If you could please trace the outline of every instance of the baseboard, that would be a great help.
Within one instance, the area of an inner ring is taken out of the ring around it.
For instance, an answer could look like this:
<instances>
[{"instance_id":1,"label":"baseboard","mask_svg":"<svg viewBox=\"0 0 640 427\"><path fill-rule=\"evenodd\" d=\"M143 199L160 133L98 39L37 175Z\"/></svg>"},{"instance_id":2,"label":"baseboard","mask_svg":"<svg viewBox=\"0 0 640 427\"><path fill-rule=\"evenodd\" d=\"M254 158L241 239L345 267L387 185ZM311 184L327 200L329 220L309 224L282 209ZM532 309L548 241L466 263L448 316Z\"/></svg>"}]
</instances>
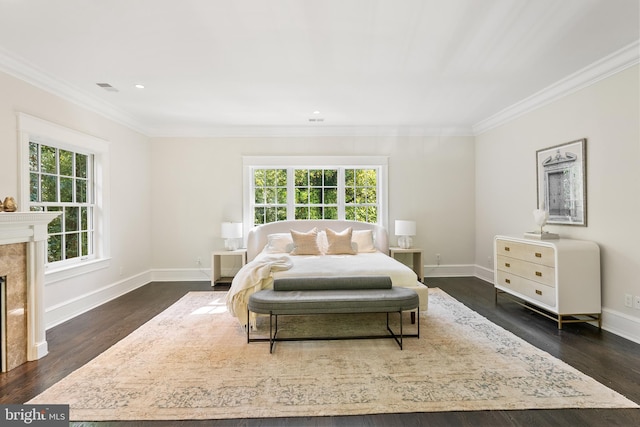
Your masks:
<instances>
[{"instance_id":1,"label":"baseboard","mask_svg":"<svg viewBox=\"0 0 640 427\"><path fill-rule=\"evenodd\" d=\"M603 319L602 324L602 328L607 331L639 344L640 344L640 318L632 316L607 308L603 308L602 312Z\"/></svg>"},{"instance_id":2,"label":"baseboard","mask_svg":"<svg viewBox=\"0 0 640 427\"><path fill-rule=\"evenodd\" d=\"M178 282L187 281L210 281L210 269L156 269L147 271L49 308L45 311L45 322L47 330L51 328L142 286L154 281L174 281ZM640 344L640 318L603 307L603 316L602 329L629 340ZM493 284L494 279L493 270L479 265L425 265L425 278L434 277L475 277Z\"/></svg>"},{"instance_id":3,"label":"baseboard","mask_svg":"<svg viewBox=\"0 0 640 427\"><path fill-rule=\"evenodd\" d=\"M151 271L147 271L101 288L48 308L45 311L45 321L46 329L49 329L88 311L127 293L144 285L151 281Z\"/></svg>"},{"instance_id":4,"label":"baseboard","mask_svg":"<svg viewBox=\"0 0 640 427\"><path fill-rule=\"evenodd\" d=\"M465 277L474 276L475 266L473 265L467 265L462 264L458 265L425 265L424 270L425 278L434 277Z\"/></svg>"},{"instance_id":5,"label":"baseboard","mask_svg":"<svg viewBox=\"0 0 640 427\"><path fill-rule=\"evenodd\" d=\"M494 284L494 270L489 268L484 267L479 265L475 265L474 276L488 282L492 284Z\"/></svg>"}]
</instances>

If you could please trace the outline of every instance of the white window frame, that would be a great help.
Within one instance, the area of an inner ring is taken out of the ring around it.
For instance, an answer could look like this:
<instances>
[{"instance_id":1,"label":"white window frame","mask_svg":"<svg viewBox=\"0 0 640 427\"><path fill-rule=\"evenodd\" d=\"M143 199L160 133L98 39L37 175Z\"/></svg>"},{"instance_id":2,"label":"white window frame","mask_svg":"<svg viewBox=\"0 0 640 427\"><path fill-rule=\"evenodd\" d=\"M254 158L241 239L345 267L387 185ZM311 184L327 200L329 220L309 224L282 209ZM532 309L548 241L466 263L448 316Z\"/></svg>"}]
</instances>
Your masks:
<instances>
[{"instance_id":1,"label":"white window frame","mask_svg":"<svg viewBox=\"0 0 640 427\"><path fill-rule=\"evenodd\" d=\"M94 161L93 173L95 206L94 213L94 256L85 259L79 258L54 264L45 264L45 284L56 282L64 279L109 267L110 259L110 253L109 212L105 207L109 206L109 142L105 140L22 113L18 113L18 129L19 133L18 144L19 172L19 206L23 206L26 211L30 210L30 192L29 145L30 141L66 150L92 154Z\"/></svg>"},{"instance_id":2,"label":"white window frame","mask_svg":"<svg viewBox=\"0 0 640 427\"><path fill-rule=\"evenodd\" d=\"M251 156L243 156L243 229L248 230L253 227L252 192L253 170L264 168L326 169L338 168L369 169L376 169L378 173L377 180L379 205L378 220L377 224L387 229L388 223L388 157L381 156ZM343 197L339 195L339 206L339 214L344 215L344 202ZM293 219L294 212L288 212L289 219ZM289 192L288 197L293 199L293 192Z\"/></svg>"}]
</instances>

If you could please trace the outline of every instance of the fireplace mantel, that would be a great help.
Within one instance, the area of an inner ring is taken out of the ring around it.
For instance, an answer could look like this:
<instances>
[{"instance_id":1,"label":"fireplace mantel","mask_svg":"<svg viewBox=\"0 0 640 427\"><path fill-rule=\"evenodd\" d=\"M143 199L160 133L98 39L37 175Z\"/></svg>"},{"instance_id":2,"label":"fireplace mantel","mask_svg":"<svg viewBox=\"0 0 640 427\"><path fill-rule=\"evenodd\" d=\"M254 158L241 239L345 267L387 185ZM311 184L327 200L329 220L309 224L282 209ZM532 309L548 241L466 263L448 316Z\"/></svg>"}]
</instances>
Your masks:
<instances>
[{"instance_id":1,"label":"fireplace mantel","mask_svg":"<svg viewBox=\"0 0 640 427\"><path fill-rule=\"evenodd\" d=\"M44 314L44 275L45 261L47 252L46 243L48 236L47 225L61 213L57 212L0 212L0 245L23 243L27 244L26 270L27 274L27 293L26 297L27 325L27 360L33 361L45 356L48 352Z\"/></svg>"}]
</instances>

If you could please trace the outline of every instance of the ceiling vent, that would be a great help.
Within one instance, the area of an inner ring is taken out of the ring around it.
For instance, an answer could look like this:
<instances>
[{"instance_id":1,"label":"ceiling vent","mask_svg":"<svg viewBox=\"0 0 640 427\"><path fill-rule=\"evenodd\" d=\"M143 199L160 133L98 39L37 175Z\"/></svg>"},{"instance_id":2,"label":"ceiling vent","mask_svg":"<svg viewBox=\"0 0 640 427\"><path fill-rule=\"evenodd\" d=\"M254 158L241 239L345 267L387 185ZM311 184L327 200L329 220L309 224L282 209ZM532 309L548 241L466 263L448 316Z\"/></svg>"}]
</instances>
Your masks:
<instances>
[{"instance_id":1,"label":"ceiling vent","mask_svg":"<svg viewBox=\"0 0 640 427\"><path fill-rule=\"evenodd\" d=\"M118 92L118 89L114 87L108 83L96 83L98 86L108 91L113 92Z\"/></svg>"},{"instance_id":2,"label":"ceiling vent","mask_svg":"<svg viewBox=\"0 0 640 427\"><path fill-rule=\"evenodd\" d=\"M308 118L309 122L324 122L324 118Z\"/></svg>"}]
</instances>

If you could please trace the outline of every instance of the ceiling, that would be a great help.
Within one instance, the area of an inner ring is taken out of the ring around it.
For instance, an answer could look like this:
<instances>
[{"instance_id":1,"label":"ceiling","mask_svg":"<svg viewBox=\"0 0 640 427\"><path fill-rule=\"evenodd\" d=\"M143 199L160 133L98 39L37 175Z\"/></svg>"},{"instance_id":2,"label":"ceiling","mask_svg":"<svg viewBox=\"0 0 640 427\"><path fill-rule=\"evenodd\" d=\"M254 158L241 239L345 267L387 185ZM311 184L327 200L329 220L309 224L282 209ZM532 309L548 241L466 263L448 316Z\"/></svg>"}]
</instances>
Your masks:
<instances>
[{"instance_id":1,"label":"ceiling","mask_svg":"<svg viewBox=\"0 0 640 427\"><path fill-rule=\"evenodd\" d=\"M251 133L251 129L268 133L268 129L295 129L312 134L329 131L348 132L360 129L414 129L418 132L472 133L475 125L622 49L632 49L636 64L640 26L639 0L157 0L0 0L0 69L99 112L150 136L202 136ZM96 83L107 83L117 90L105 90Z\"/></svg>"}]
</instances>

